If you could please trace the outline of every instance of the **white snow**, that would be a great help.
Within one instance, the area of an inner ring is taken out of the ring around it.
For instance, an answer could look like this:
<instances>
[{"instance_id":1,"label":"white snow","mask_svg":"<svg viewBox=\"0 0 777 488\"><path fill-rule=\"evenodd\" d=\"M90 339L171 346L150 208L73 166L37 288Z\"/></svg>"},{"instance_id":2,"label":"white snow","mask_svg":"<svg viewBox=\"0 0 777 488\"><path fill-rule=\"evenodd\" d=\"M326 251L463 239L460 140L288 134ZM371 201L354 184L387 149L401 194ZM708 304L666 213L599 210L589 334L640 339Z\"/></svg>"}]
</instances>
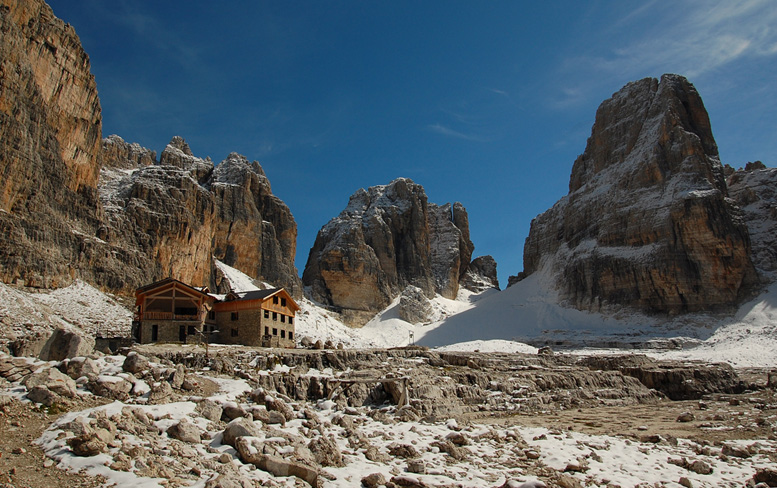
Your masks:
<instances>
[{"instance_id":1,"label":"white snow","mask_svg":"<svg viewBox=\"0 0 777 488\"><path fill-rule=\"evenodd\" d=\"M706 360L746 367L774 367L777 363L777 285L773 285L759 297L742 306L737 314L727 318L706 314L688 315L668 321L635 313L595 313L580 311L560 305L558 295L553 289L552 273L542 269L504 291L491 290L478 294L462 289L455 301L438 296L431 301L435 317L431 324L415 325L398 318L398 298L361 328L351 328L339 321L337 315L305 298L298 302L301 308L297 316L297 336L343 344L347 348L382 348L406 346L413 343L453 351L510 352L536 353L536 348L525 344L526 341L582 347L588 344L642 344L654 338L675 338L687 348L680 350L659 350L643 349L639 351L658 358ZM239 271L217 262L224 275L241 290L258 289L251 279ZM613 352L587 348L569 351L584 354Z\"/></svg>"},{"instance_id":2,"label":"white snow","mask_svg":"<svg viewBox=\"0 0 777 488\"><path fill-rule=\"evenodd\" d=\"M214 258L214 261L216 265L228 281L233 292L238 293L259 290L260 288L256 285L254 280L247 275L234 268L233 268Z\"/></svg>"}]
</instances>

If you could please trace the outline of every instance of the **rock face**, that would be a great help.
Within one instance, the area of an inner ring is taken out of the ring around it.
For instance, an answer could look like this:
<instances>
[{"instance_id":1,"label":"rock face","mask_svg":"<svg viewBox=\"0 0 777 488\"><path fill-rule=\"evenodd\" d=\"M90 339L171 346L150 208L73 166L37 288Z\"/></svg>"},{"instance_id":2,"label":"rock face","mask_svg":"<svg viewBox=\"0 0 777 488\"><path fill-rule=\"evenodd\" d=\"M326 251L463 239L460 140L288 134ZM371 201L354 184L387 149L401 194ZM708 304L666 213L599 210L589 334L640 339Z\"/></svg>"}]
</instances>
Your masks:
<instances>
[{"instance_id":1,"label":"rock face","mask_svg":"<svg viewBox=\"0 0 777 488\"><path fill-rule=\"evenodd\" d=\"M439 206L428 203L423 187L406 178L400 178L387 185L358 190L351 198L347 207L320 230L309 256L303 276L303 282L313 299L342 312L345 320L353 325L362 325L377 312L383 309L409 285L417 287L429 298L438 293L450 298L456 298L460 281L468 269L474 247L469 238L469 229L466 211L460 203Z\"/></svg>"},{"instance_id":2,"label":"rock face","mask_svg":"<svg viewBox=\"0 0 777 488\"><path fill-rule=\"evenodd\" d=\"M127 293L152 280L170 276L198 285L217 285L213 256L251 276L286 288L294 295L301 296L300 282L293 264L296 247L296 224L287 206L273 194L261 166L233 153L216 170L211 160L196 158L184 140L176 136L157 159L154 152L111 135L101 143L101 110L89 61L72 27L57 19L43 1L0 0L0 175L0 230L4 237L0 259L0 281L38 287L61 287L78 278L111 291Z\"/></svg>"},{"instance_id":3,"label":"rock face","mask_svg":"<svg viewBox=\"0 0 777 488\"><path fill-rule=\"evenodd\" d=\"M186 142L181 137L175 137L162 153L159 162L154 161L152 152L112 137L104 141L106 167L101 172L100 195L108 220L103 239L110 242L121 242L139 258L139 267L147 272L146 281L171 276L193 284L208 284L214 289L218 288L212 256L249 275L285 288L298 296L302 291L293 261L296 249L296 223L288 207L272 193L270 184L258 162L249 163L245 157L234 153L214 168L212 161L194 156Z\"/></svg>"},{"instance_id":4,"label":"rock face","mask_svg":"<svg viewBox=\"0 0 777 488\"><path fill-rule=\"evenodd\" d=\"M494 258L489 255L485 255L474 259L470 264L466 271L461 283L466 289L476 292L480 292L492 288L499 289L499 284L497 274L497 264Z\"/></svg>"},{"instance_id":5,"label":"rock face","mask_svg":"<svg viewBox=\"0 0 777 488\"><path fill-rule=\"evenodd\" d=\"M0 6L0 145L0 228L5 240L0 266L0 279L6 282L20 281L37 286L57 285L70 279L70 265L89 259L89 245L83 245L83 235L93 235L99 214L97 202L98 160L101 130L101 111L94 78L89 69L89 59L72 27L56 18L49 7L41 1L1 0Z\"/></svg>"},{"instance_id":6,"label":"rock face","mask_svg":"<svg viewBox=\"0 0 777 488\"><path fill-rule=\"evenodd\" d=\"M609 304L632 307L644 311L671 314L704 310L727 309L745 297L757 283L757 275L750 257L750 238L738 210L727 198L728 192L706 110L698 93L685 78L675 75L664 75L660 81L650 78L629 84L600 106L585 152L575 161L570 180L570 192L552 208L534 219L525 246L523 276L543 270L554 274L561 299L578 309L597 310Z\"/></svg>"},{"instance_id":7,"label":"rock face","mask_svg":"<svg viewBox=\"0 0 777 488\"><path fill-rule=\"evenodd\" d=\"M741 209L750 235L752 246L752 260L758 270L774 279L777 275L777 168L767 168L762 164L748 164L744 170L737 171L730 175L727 180L730 197L734 200Z\"/></svg>"}]
</instances>

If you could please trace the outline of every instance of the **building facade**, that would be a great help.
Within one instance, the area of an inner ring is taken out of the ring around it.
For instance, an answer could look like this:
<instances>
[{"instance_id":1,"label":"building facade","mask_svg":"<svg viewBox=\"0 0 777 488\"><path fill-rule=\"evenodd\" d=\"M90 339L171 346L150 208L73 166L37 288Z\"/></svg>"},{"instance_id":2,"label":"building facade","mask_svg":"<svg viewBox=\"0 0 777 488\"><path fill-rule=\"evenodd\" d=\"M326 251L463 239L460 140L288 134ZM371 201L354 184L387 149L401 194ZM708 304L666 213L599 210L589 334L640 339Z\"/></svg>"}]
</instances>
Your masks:
<instances>
[{"instance_id":1,"label":"building facade","mask_svg":"<svg viewBox=\"0 0 777 488\"><path fill-rule=\"evenodd\" d=\"M209 317L216 298L209 294L207 288L196 288L174 279L168 278L136 289L136 309L133 322L133 338L141 344L156 342L178 342L182 343L199 342L206 327L214 325L215 321Z\"/></svg>"},{"instance_id":2,"label":"building facade","mask_svg":"<svg viewBox=\"0 0 777 488\"><path fill-rule=\"evenodd\" d=\"M205 341L216 343L255 346L295 348L295 329L296 313L300 308L284 288L280 288L228 294L222 299L208 293L207 288L197 288L170 278L136 289L136 310L133 322L133 337L138 343L167 342L187 343Z\"/></svg>"},{"instance_id":3,"label":"building facade","mask_svg":"<svg viewBox=\"0 0 777 488\"><path fill-rule=\"evenodd\" d=\"M294 348L295 344L295 327L296 313L300 308L284 288L266 290L258 290L240 294L230 293L224 299L215 304L213 308L216 326L218 330L218 342L226 344L237 344L253 346Z\"/></svg>"}]
</instances>

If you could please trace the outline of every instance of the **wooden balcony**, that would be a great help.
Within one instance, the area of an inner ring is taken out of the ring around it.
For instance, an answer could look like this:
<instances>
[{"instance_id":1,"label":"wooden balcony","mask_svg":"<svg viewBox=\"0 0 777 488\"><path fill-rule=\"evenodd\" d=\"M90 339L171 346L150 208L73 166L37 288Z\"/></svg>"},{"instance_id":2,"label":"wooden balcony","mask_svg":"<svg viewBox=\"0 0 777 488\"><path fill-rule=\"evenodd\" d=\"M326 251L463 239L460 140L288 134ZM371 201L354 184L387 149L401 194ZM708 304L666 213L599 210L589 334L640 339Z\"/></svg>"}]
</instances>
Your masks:
<instances>
[{"instance_id":1,"label":"wooden balcony","mask_svg":"<svg viewBox=\"0 0 777 488\"><path fill-rule=\"evenodd\" d=\"M137 313L135 315L137 321L146 321L150 320L165 321L184 321L203 322L206 316L205 311L194 315L188 314L176 314L168 312L145 312L141 314Z\"/></svg>"}]
</instances>

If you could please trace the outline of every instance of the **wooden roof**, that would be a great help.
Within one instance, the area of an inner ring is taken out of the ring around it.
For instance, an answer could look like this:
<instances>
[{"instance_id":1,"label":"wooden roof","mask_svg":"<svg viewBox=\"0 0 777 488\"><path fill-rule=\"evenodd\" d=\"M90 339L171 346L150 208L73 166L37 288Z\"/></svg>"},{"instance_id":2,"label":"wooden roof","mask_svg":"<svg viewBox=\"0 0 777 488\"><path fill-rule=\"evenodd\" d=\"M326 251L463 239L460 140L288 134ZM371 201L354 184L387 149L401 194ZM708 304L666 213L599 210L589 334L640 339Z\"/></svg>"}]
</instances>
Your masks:
<instances>
[{"instance_id":1,"label":"wooden roof","mask_svg":"<svg viewBox=\"0 0 777 488\"><path fill-rule=\"evenodd\" d=\"M166 278L153 283L152 283L136 289L136 296L146 294L151 291L169 286L178 286L196 294L209 296L207 287L197 288L172 278Z\"/></svg>"},{"instance_id":2,"label":"wooden roof","mask_svg":"<svg viewBox=\"0 0 777 488\"><path fill-rule=\"evenodd\" d=\"M239 293L229 293L225 299L225 301L240 301L259 300L264 301L276 295L282 295L287 301L287 306L296 310L300 309L299 305L294 300L284 288L273 288L275 289L259 290L255 290Z\"/></svg>"}]
</instances>

